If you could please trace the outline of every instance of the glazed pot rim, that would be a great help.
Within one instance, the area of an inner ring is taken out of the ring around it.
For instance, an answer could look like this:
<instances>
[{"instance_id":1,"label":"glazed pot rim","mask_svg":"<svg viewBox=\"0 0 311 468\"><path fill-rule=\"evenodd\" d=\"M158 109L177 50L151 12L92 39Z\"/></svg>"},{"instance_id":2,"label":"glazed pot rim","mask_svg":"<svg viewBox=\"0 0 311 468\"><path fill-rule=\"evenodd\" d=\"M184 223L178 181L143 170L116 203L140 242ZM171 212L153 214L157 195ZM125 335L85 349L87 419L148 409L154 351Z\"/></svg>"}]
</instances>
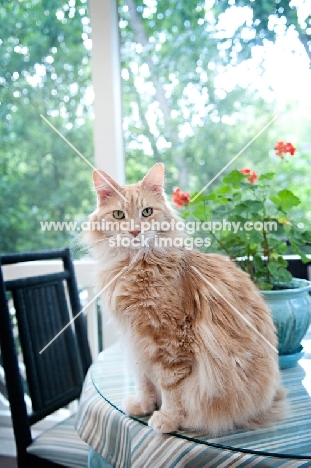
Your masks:
<instances>
[{"instance_id":1,"label":"glazed pot rim","mask_svg":"<svg viewBox=\"0 0 311 468\"><path fill-rule=\"evenodd\" d=\"M292 281L297 284L297 288L291 288L276 290L261 290L260 292L267 296L272 295L283 295L289 293L295 294L296 293L300 293L306 291L310 291L311 289L311 281L303 279L297 278L293 278Z\"/></svg>"}]
</instances>

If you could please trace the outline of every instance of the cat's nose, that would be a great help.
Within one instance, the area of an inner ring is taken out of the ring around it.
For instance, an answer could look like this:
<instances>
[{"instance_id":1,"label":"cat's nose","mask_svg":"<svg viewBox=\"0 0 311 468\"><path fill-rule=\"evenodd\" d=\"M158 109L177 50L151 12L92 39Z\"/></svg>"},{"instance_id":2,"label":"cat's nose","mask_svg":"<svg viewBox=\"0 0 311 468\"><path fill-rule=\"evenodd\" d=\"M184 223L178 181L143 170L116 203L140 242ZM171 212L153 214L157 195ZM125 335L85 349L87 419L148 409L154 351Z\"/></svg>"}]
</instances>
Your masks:
<instances>
[{"instance_id":1,"label":"cat's nose","mask_svg":"<svg viewBox=\"0 0 311 468\"><path fill-rule=\"evenodd\" d=\"M137 231L129 231L129 233L135 237L137 237L140 232L140 230L135 230Z\"/></svg>"}]
</instances>

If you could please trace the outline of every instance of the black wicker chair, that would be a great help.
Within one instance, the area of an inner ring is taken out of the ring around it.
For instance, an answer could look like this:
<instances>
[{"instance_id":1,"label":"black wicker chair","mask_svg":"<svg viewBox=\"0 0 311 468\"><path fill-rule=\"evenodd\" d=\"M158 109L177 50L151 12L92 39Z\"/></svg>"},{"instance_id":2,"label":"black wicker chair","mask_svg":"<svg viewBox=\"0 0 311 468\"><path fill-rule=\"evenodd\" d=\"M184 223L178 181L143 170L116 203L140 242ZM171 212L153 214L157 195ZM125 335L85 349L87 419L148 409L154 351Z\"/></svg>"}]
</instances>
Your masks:
<instances>
[{"instance_id":1,"label":"black wicker chair","mask_svg":"<svg viewBox=\"0 0 311 468\"><path fill-rule=\"evenodd\" d=\"M79 397L86 372L92 362L87 339L85 319L82 313L72 321L81 309L70 249L65 249L18 254L9 254L0 256L0 338L2 363L5 373L7 390L10 406L17 450L18 466L22 468L62 466L81 467L87 466L87 445L80 440L74 429L74 415L33 439L31 432L31 426L48 415L65 406ZM52 259L62 259L63 271L39 276L4 281L1 265ZM22 355L27 378L22 379L19 355ZM25 390L30 395L32 410L28 412L25 400ZM41 354L40 352L72 319L71 323ZM14 304L15 314L11 311Z\"/></svg>"}]
</instances>

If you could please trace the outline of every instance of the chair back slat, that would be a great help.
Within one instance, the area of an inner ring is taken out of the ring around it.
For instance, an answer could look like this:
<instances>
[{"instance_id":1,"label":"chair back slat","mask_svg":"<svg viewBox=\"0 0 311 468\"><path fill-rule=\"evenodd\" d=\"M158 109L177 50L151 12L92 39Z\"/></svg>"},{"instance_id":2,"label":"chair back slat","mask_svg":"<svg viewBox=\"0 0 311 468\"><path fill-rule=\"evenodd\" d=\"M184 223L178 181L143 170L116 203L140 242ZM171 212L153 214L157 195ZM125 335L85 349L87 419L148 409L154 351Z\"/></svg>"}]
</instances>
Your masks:
<instances>
[{"instance_id":1,"label":"chair back slat","mask_svg":"<svg viewBox=\"0 0 311 468\"><path fill-rule=\"evenodd\" d=\"M53 280L69 280L70 276L69 272L65 271L56 273L52 273L44 275L31 276L29 277L12 280L8 280L5 282L6 290L9 291L19 288L32 285L36 285L47 282L51 282Z\"/></svg>"}]
</instances>

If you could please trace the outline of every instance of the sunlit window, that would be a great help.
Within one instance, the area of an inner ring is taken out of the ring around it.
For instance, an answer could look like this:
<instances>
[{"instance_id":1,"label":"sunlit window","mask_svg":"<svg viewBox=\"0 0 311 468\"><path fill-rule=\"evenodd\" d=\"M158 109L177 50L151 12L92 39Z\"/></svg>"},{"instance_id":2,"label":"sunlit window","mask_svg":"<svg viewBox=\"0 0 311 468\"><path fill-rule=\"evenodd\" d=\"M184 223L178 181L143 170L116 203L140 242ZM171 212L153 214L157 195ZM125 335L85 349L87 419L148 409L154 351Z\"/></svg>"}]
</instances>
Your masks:
<instances>
[{"instance_id":1,"label":"sunlit window","mask_svg":"<svg viewBox=\"0 0 311 468\"><path fill-rule=\"evenodd\" d=\"M75 231L67 226L56 230L48 226L42 229L42 223L75 221L85 218L92 208L93 195L90 191L90 170L78 154L48 125L47 120L76 148L89 160L93 160L92 139L92 105L93 97L90 74L91 32L86 1L51 2L30 0L26 2L2 2L0 9L0 41L1 47L0 64L0 90L1 110L0 131L1 135L0 182L0 251L4 252L74 245Z\"/></svg>"},{"instance_id":2,"label":"sunlit window","mask_svg":"<svg viewBox=\"0 0 311 468\"><path fill-rule=\"evenodd\" d=\"M273 148L276 142L283 139L292 142L298 149L295 159L279 177L279 183L287 187L294 187L303 201L302 210L311 218L309 200L311 195L309 170L311 153L310 92L311 73L310 68L311 51L310 2L283 2L215 1L211 0L186 2L178 0L163 1L151 0L120 0L119 4L124 114L124 132L127 162L127 176L133 182L139 179L144 172L157 161L165 162L168 194L175 185L190 191L201 190L236 155L248 144L275 115L280 115L234 162L228 169L250 167L260 173L275 164Z\"/></svg>"},{"instance_id":3,"label":"sunlit window","mask_svg":"<svg viewBox=\"0 0 311 468\"><path fill-rule=\"evenodd\" d=\"M298 148L295 157L278 176L278 184L293 189L303 201L296 217L303 217L311 223L310 200L311 117L310 72L311 51L310 2L298 0L289 4L283 2L198 0L189 2L178 0L119 0L116 4L118 8L121 64L123 127L127 182L137 182L155 162L162 161L166 168L166 190L169 196L177 185L184 191L198 191L210 183L217 184L218 174L235 156L239 155L227 169L249 167L258 172L268 169L275 164L273 148L277 141L288 140ZM25 2L2 2L0 9L0 101L1 169L0 188L0 251L4 252L70 245L76 247L79 223L92 211L95 197L91 187L91 170L81 155L92 164L94 160L93 141L93 92L90 59L92 52L91 24L86 0L70 0L55 2L29 0ZM46 222L72 223L55 228ZM266 130L256 137L266 125Z\"/></svg>"}]
</instances>

